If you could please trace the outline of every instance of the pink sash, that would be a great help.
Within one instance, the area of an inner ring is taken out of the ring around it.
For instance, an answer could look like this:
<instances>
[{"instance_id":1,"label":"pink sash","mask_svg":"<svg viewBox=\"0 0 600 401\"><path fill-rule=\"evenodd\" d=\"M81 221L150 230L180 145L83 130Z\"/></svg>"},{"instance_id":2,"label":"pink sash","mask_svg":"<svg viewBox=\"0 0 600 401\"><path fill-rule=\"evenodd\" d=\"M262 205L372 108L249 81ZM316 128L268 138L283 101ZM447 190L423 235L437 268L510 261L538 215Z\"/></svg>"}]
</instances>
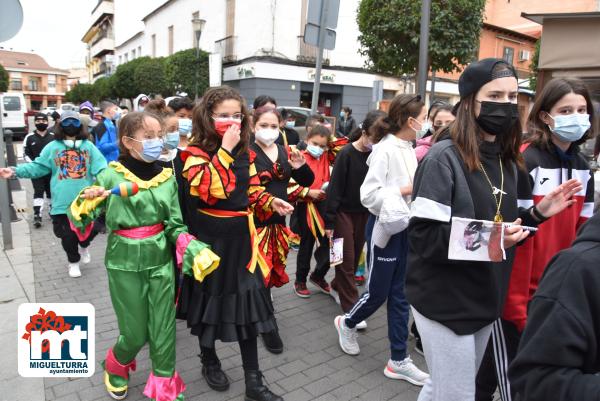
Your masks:
<instances>
[{"instance_id":1,"label":"pink sash","mask_svg":"<svg viewBox=\"0 0 600 401\"><path fill-rule=\"evenodd\" d=\"M127 229L115 230L113 232L118 235L126 238L133 239L142 239L150 237L156 235L164 230L164 226L162 223L158 223L150 226L144 226L131 228Z\"/></svg>"}]
</instances>

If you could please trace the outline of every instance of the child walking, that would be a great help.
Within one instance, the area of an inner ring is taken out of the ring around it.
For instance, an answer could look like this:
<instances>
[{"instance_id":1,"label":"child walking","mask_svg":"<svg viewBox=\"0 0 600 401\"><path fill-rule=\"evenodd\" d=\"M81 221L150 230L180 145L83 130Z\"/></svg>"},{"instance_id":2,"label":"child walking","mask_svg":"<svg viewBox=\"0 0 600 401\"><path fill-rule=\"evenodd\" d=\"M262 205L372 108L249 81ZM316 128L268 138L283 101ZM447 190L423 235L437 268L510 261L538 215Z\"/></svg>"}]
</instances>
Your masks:
<instances>
[{"instance_id":1,"label":"child walking","mask_svg":"<svg viewBox=\"0 0 600 401\"><path fill-rule=\"evenodd\" d=\"M189 215L187 223L194 235L211 246L221 257L220 267L202 282L185 277L178 307L179 317L186 319L192 334L197 336L201 352L202 374L210 387L218 391L225 391L229 386L229 380L223 371L215 350L215 341L239 342L246 383L245 400L262 401L279 401L283 399L274 394L263 384L258 362L257 339L259 334L272 332L276 328L270 296L264 282L269 279L269 266L260 250L253 214L268 216L273 212L283 215L291 213L294 208L286 202L270 194L261 186L255 163L255 153L249 152L250 126L245 102L239 93L232 88L224 86L210 89L205 93L200 104L194 108L192 135L189 145L183 152L186 202L192 205L193 215Z\"/></svg>"},{"instance_id":2,"label":"child walking","mask_svg":"<svg viewBox=\"0 0 600 401\"><path fill-rule=\"evenodd\" d=\"M158 401L183 400L184 382L175 370L175 332L174 277L171 246L175 246L177 265L195 280L202 280L217 267L219 259L207 246L190 235L182 222L175 179L171 169L161 167L156 163L163 146L163 128L159 119L148 112L131 112L120 121L119 132L120 157L118 162L111 162L108 168L98 175L94 186L85 189L70 207L69 216L75 226L83 229L100 213L106 212L106 225L110 231L105 259L111 298L117 317L120 334L115 345L108 350L104 364L104 382L107 390L114 399L126 398L130 371L136 368L136 356L145 344L149 343L152 368L144 390L145 396ZM132 196L109 196L111 189L120 185L136 185L140 191Z\"/></svg>"},{"instance_id":3,"label":"child walking","mask_svg":"<svg viewBox=\"0 0 600 401\"><path fill-rule=\"evenodd\" d=\"M10 178L14 176L21 178L40 178L51 174L52 207L50 212L55 236L61 239L61 244L67 256L68 262L68 275L73 278L81 276L80 261L87 265L91 260L88 248L93 238L97 235L97 231L91 226L85 234L76 234L67 217L67 209L72 201L82 189L92 184L96 176L106 168L106 162L104 157L96 147L88 139L88 131L82 124L76 111L67 111L62 114L60 122L55 127L54 134L55 140L46 145L39 156L35 158L32 162L15 167L0 169L0 178Z\"/></svg>"},{"instance_id":4,"label":"child walking","mask_svg":"<svg viewBox=\"0 0 600 401\"><path fill-rule=\"evenodd\" d=\"M250 150L256 154L255 163L260 182L268 192L280 199L287 199L292 203L297 199L293 195L288 199L288 187L292 178L299 186L306 187L311 185L314 179L314 175L301 152L297 150L293 151L276 143L279 133L279 128L282 118L278 111L274 108L264 106L254 110L253 117L255 140L250 146ZM269 279L265 284L267 288L280 287L289 282L289 277L285 271L289 247L288 243L291 232L286 225L285 216L273 215L265 220L259 210L255 215L260 250L265 256L270 270ZM262 336L265 346L270 352L277 354L283 352L283 343L277 329Z\"/></svg>"}]
</instances>

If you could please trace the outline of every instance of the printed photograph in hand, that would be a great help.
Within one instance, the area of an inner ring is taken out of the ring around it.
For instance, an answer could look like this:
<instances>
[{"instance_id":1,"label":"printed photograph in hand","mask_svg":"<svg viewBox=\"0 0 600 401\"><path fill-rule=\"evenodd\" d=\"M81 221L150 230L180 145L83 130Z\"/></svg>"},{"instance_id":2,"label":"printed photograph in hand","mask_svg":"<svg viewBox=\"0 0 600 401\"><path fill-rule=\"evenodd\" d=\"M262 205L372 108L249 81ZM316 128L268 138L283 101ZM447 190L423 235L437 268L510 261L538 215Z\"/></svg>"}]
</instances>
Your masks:
<instances>
[{"instance_id":1,"label":"printed photograph in hand","mask_svg":"<svg viewBox=\"0 0 600 401\"><path fill-rule=\"evenodd\" d=\"M476 220L454 217L452 221L448 258L455 260L480 261L488 261L499 262L504 259L503 238L503 225L495 224L491 221Z\"/></svg>"}]
</instances>

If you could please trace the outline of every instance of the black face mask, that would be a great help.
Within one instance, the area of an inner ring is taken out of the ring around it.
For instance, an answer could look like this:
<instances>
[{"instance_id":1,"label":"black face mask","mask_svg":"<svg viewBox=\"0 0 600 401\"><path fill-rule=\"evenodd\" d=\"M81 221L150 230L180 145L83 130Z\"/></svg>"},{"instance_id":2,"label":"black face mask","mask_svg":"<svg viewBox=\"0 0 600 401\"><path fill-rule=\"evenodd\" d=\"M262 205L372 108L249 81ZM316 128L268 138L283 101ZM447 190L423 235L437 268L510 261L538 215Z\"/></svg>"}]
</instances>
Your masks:
<instances>
[{"instance_id":1,"label":"black face mask","mask_svg":"<svg viewBox=\"0 0 600 401\"><path fill-rule=\"evenodd\" d=\"M48 124L46 123L39 123L35 124L35 126L38 131L44 131L48 128Z\"/></svg>"},{"instance_id":2,"label":"black face mask","mask_svg":"<svg viewBox=\"0 0 600 401\"><path fill-rule=\"evenodd\" d=\"M75 137L79 135L81 128L82 127L69 126L65 126L67 127L62 126L61 128L66 136Z\"/></svg>"},{"instance_id":3,"label":"black face mask","mask_svg":"<svg viewBox=\"0 0 600 401\"><path fill-rule=\"evenodd\" d=\"M508 134L519 118L518 105L514 103L506 102L498 102L482 101L480 113L476 120L479 126L487 133L493 135L501 135Z\"/></svg>"}]
</instances>

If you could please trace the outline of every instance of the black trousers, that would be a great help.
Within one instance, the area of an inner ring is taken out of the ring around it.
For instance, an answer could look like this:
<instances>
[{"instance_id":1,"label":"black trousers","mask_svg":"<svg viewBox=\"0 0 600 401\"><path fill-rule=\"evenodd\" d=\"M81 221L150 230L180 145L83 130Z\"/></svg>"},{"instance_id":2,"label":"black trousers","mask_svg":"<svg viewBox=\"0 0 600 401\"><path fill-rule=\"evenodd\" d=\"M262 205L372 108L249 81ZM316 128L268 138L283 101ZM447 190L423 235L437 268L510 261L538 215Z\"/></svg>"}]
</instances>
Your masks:
<instances>
[{"instance_id":1,"label":"black trousers","mask_svg":"<svg viewBox=\"0 0 600 401\"><path fill-rule=\"evenodd\" d=\"M88 247L93 239L98 233L94 228L89 237L84 241L80 241L76 234L71 230L68 218L66 214L58 214L56 215L52 215L53 230L56 237L60 238L62 246L67 255L69 263L74 263L79 262L80 256L78 246L85 248Z\"/></svg>"},{"instance_id":2,"label":"black trousers","mask_svg":"<svg viewBox=\"0 0 600 401\"><path fill-rule=\"evenodd\" d=\"M44 193L48 199L51 199L51 191L50 187L51 175L48 175L43 177L34 179L31 180L34 189L33 200L34 215L39 217L44 201Z\"/></svg>"},{"instance_id":3,"label":"black trousers","mask_svg":"<svg viewBox=\"0 0 600 401\"><path fill-rule=\"evenodd\" d=\"M306 215L307 205L303 202L297 204L298 216L298 221L299 233L301 237L300 246L297 257L296 282L306 283L307 277L310 270L310 264L315 244L318 244L314 254L316 262L316 266L313 274L317 278L324 278L330 268L329 255L329 239L325 236L321 236L317 231L317 240L313 235L308 226ZM325 207L324 202L316 203L318 211L322 214L321 209Z\"/></svg>"},{"instance_id":4,"label":"black trousers","mask_svg":"<svg viewBox=\"0 0 600 401\"><path fill-rule=\"evenodd\" d=\"M521 334L513 323L503 319L498 319L493 325L492 333L484 357L480 366L476 380L476 401L491 401L498 386L502 401L510 401L515 400L515 393L510 384L508 377L508 368L514 359L519 345Z\"/></svg>"}]
</instances>

